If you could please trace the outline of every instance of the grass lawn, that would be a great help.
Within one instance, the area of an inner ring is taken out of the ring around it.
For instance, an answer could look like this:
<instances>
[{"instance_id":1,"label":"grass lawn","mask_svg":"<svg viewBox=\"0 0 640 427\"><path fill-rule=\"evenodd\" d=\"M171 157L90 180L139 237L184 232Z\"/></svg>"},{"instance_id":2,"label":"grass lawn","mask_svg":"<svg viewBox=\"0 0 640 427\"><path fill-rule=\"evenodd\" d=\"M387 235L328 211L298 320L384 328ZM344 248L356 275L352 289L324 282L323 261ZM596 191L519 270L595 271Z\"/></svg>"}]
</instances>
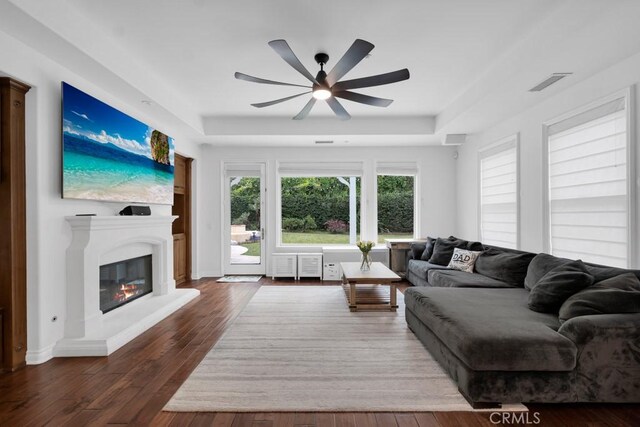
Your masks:
<instances>
[{"instance_id":1,"label":"grass lawn","mask_svg":"<svg viewBox=\"0 0 640 427\"><path fill-rule=\"evenodd\" d=\"M315 232L282 232L282 243L289 244L349 244L349 235L345 233L341 234L334 234L322 231Z\"/></svg>"},{"instance_id":2,"label":"grass lawn","mask_svg":"<svg viewBox=\"0 0 640 427\"><path fill-rule=\"evenodd\" d=\"M241 255L250 256L259 256L261 255L260 250L260 242L255 242L251 243L243 243L239 245L242 246L248 249L248 251Z\"/></svg>"},{"instance_id":3,"label":"grass lawn","mask_svg":"<svg viewBox=\"0 0 640 427\"><path fill-rule=\"evenodd\" d=\"M322 231L318 231L314 232L282 232L282 243L287 244L305 244L310 245L314 244L318 245L345 244L349 244L349 235L345 233L341 234L334 234ZM413 238L412 234L392 233L380 234L378 242L380 243L384 243L384 239L395 238Z\"/></svg>"}]
</instances>

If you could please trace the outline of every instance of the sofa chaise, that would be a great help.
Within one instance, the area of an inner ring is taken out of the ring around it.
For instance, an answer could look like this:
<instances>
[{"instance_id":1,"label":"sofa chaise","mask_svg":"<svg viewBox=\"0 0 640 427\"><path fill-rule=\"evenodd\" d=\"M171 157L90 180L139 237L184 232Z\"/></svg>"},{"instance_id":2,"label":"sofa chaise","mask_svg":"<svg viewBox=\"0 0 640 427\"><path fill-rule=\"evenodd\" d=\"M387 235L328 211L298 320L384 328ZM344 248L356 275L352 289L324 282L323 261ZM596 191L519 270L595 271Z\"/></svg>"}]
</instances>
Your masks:
<instances>
[{"instance_id":1,"label":"sofa chaise","mask_svg":"<svg viewBox=\"0 0 640 427\"><path fill-rule=\"evenodd\" d=\"M407 278L415 286L405 290L406 320L409 327L457 384L460 391L474 407L497 406L502 403L531 402L549 403L570 402L640 402L640 312L576 316L562 323L557 312L547 313L530 310L529 294L535 282L557 266L566 265L572 260L490 246L482 246L483 253L475 263L479 270L471 273L451 269L419 258L426 245L414 245L407 268ZM629 270L584 263L595 284L630 272L640 279L640 271ZM470 244L459 239L463 248Z\"/></svg>"}]
</instances>

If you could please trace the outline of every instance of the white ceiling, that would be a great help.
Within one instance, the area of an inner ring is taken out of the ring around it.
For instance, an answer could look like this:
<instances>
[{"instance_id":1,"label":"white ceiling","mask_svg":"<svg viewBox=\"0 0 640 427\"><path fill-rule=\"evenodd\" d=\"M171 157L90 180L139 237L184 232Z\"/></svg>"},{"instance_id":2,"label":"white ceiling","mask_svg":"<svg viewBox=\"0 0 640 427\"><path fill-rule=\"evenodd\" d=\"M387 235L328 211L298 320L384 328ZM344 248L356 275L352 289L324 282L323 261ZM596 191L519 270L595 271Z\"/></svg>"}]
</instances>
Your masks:
<instances>
[{"instance_id":1,"label":"white ceiling","mask_svg":"<svg viewBox=\"0 0 640 427\"><path fill-rule=\"evenodd\" d=\"M125 80L187 124L198 141L224 143L226 135L236 143L256 144L261 134L270 142L280 135L308 137L349 135L351 140L366 139L366 123L379 119L379 134L397 135L396 141L435 143L443 133L470 133L543 99L640 50L640 0L410 0L380 1L240 0L231 2L198 0L121 0L99 1L73 0L9 0L65 40ZM357 91L396 100L387 109L340 101L356 120L341 125L325 103L318 102L307 120L294 125L290 119L306 104L307 96L259 110L248 104L279 98L304 91L295 88L254 84L233 79L235 71L275 80L306 84L306 80L288 65L266 44L269 40L285 38L305 66L314 74L319 70L312 57L320 51L330 54L329 70L357 37L375 44L371 57L362 61L345 78L355 78L406 68L412 73L409 81ZM576 74L539 95L526 92L552 72L571 71ZM402 120L416 122L423 118L428 125L401 132Z\"/></svg>"}]
</instances>

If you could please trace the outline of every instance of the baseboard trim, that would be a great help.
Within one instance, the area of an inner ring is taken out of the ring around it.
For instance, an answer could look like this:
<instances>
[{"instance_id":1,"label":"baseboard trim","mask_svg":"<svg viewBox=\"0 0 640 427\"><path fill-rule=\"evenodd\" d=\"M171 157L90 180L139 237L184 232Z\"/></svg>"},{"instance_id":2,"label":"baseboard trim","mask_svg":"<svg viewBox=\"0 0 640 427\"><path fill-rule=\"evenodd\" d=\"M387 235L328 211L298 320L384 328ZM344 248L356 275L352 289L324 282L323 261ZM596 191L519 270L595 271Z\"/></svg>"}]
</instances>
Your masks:
<instances>
[{"instance_id":1,"label":"baseboard trim","mask_svg":"<svg viewBox=\"0 0 640 427\"><path fill-rule=\"evenodd\" d=\"M27 350L26 355L26 365L35 365L44 363L50 360L54 357L53 354L53 350L56 344L52 344L40 350Z\"/></svg>"},{"instance_id":2,"label":"baseboard trim","mask_svg":"<svg viewBox=\"0 0 640 427\"><path fill-rule=\"evenodd\" d=\"M204 272L199 272L198 277L199 278L205 278L222 277L223 275L221 272L217 271L202 271Z\"/></svg>"}]
</instances>

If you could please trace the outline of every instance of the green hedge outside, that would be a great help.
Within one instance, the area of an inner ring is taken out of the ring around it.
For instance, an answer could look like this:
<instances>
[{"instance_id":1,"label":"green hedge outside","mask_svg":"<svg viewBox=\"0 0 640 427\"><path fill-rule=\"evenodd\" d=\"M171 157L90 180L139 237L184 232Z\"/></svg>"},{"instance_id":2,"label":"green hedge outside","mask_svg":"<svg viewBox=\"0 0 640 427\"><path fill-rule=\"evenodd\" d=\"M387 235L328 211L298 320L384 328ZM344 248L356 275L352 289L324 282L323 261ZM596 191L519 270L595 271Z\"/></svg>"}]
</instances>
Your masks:
<instances>
[{"instance_id":1,"label":"green hedge outside","mask_svg":"<svg viewBox=\"0 0 640 427\"><path fill-rule=\"evenodd\" d=\"M338 219L349 223L349 199L348 195L331 196L315 194L282 195L282 218L304 220L307 216L311 216L318 230L324 230L324 223L331 219ZM378 195L378 227L380 232L409 232L413 230L413 215L414 203L412 190ZM233 195L231 202L231 219L240 218L243 213L248 212L247 229L256 229L258 222L257 213L254 208L255 204L255 196L249 195Z\"/></svg>"}]
</instances>

